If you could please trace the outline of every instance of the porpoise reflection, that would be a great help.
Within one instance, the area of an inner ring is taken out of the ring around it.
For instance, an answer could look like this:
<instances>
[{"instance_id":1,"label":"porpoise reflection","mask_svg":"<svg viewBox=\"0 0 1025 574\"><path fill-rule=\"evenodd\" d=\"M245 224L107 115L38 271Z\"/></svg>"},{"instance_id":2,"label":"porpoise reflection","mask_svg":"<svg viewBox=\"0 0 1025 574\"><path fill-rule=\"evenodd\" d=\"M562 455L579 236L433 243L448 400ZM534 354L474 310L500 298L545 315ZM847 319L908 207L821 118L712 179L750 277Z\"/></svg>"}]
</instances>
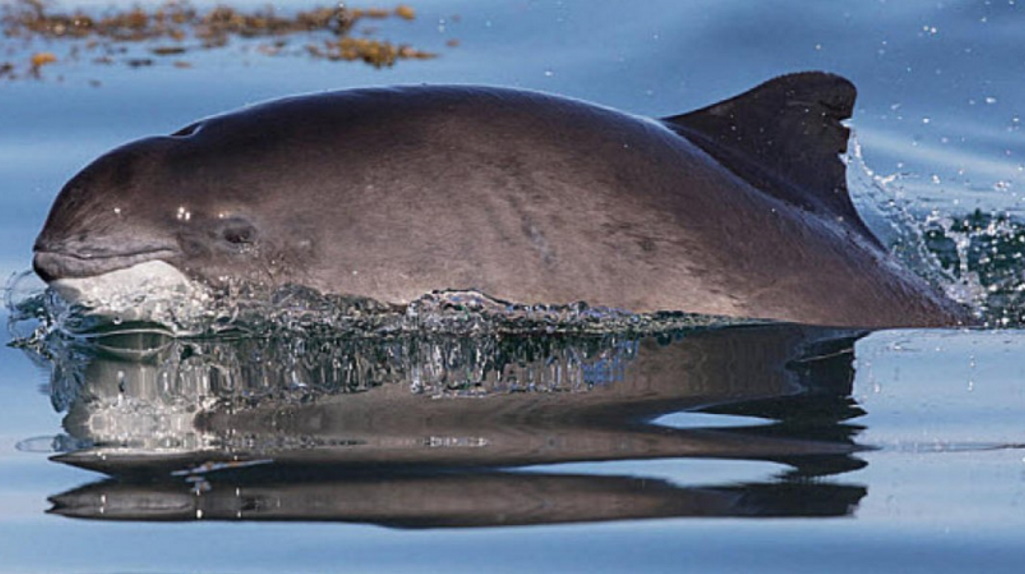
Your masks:
<instances>
[{"instance_id":1,"label":"porpoise reflection","mask_svg":"<svg viewBox=\"0 0 1025 574\"><path fill-rule=\"evenodd\" d=\"M844 421L862 413L851 401L851 350L858 333L783 324L631 337L437 337L351 341L198 341L166 340L158 347L128 334L74 342L70 348L56 351L52 401L66 412L67 451L54 459L115 477L55 495L53 512L69 516L111 520L328 520L370 522L407 527L508 525L679 516L831 516L849 514L866 489L836 478L863 465L854 438L859 428ZM763 464L764 478L711 479L701 472L681 473L672 480L647 475L644 459L742 459ZM703 422L660 424L657 417L690 409L749 415L715 427ZM583 461L634 461L594 473L537 466Z\"/></svg>"},{"instance_id":2,"label":"porpoise reflection","mask_svg":"<svg viewBox=\"0 0 1025 574\"><path fill-rule=\"evenodd\" d=\"M287 98L202 120L171 134L131 142L100 157L69 181L58 196L34 248L34 270L64 296L94 306L102 303L105 290L131 283L194 283L213 287L249 282L270 286L297 283L327 294L354 295L400 306L436 290L474 290L500 300L524 304L565 304L576 302L634 312L676 311L838 326L878 327L955 325L971 321L970 314L892 259L862 222L848 197L842 154L856 90L846 79L825 73L801 73L777 78L738 96L691 113L654 120L555 95L497 87L421 86L352 90Z\"/></svg>"}]
</instances>

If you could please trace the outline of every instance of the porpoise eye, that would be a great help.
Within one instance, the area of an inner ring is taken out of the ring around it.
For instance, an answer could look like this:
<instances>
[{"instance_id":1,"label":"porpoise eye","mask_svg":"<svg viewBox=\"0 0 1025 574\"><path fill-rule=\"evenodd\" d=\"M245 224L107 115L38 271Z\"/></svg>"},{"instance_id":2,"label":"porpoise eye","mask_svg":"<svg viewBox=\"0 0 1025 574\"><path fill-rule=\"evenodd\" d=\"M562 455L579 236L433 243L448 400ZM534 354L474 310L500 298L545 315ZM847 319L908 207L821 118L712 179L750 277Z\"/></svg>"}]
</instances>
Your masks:
<instances>
[{"instance_id":1,"label":"porpoise eye","mask_svg":"<svg viewBox=\"0 0 1025 574\"><path fill-rule=\"evenodd\" d=\"M226 241L236 244L246 244L251 243L250 228L230 228L223 231L223 236Z\"/></svg>"},{"instance_id":2,"label":"porpoise eye","mask_svg":"<svg viewBox=\"0 0 1025 574\"><path fill-rule=\"evenodd\" d=\"M223 240L231 244L238 246L249 245L255 243L257 234L254 226L249 222L240 218L234 217L230 219L222 221L222 225L220 231L220 235Z\"/></svg>"}]
</instances>

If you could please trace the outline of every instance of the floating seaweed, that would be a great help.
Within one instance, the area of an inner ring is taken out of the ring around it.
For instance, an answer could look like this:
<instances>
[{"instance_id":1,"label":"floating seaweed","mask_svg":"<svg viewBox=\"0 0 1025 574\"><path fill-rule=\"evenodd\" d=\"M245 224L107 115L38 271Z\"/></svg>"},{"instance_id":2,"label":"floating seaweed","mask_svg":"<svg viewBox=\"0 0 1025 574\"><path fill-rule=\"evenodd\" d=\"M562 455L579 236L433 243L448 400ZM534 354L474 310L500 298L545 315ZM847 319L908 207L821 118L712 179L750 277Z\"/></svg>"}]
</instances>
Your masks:
<instances>
[{"instance_id":1,"label":"floating seaweed","mask_svg":"<svg viewBox=\"0 0 1025 574\"><path fill-rule=\"evenodd\" d=\"M155 65L162 57L182 55L198 49L213 49L226 46L233 40L266 40L257 46L257 52L269 56L290 53L333 61L361 61L379 68L393 66L398 60L434 58L436 54L407 45L366 37L352 37L360 21L385 19L414 20L417 12L411 7L403 4L391 9L376 8L362 9L339 5L285 13L268 7L246 11L222 5L205 10L198 9L186 0L171 0L149 9L138 6L120 10L111 9L101 14L92 14L79 9L68 12L54 11L44 0L16 0L0 6L0 30L8 41L22 41L27 46L38 40L71 42L69 57L58 58L53 52L35 52L22 65L15 61L0 61L0 78L38 77L43 66L65 60L78 60L81 52L93 52L101 54L90 59L94 63L106 64L118 62L134 67ZM127 45L145 43L148 55L126 55ZM290 49L289 40L296 36L303 36L304 48ZM179 59L172 64L176 67L190 67L191 63ZM374 31L363 29L363 34L368 35Z\"/></svg>"}]
</instances>

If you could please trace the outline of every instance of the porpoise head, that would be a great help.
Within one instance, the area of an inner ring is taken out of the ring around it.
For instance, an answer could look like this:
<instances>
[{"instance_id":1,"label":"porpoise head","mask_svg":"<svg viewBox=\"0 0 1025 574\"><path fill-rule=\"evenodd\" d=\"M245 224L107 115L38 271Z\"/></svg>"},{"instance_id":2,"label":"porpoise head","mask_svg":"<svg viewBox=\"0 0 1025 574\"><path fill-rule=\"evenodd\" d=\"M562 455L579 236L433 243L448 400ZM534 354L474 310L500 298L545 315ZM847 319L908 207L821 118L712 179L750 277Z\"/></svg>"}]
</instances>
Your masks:
<instances>
[{"instance_id":1,"label":"porpoise head","mask_svg":"<svg viewBox=\"0 0 1025 574\"><path fill-rule=\"evenodd\" d=\"M207 142L194 142L202 122L165 137L148 138L122 146L95 160L62 188L34 245L33 267L39 276L65 294L59 286L161 261L165 270L175 269L185 277L212 285L222 284L230 278L264 280L286 271L287 263L296 261L297 253L309 248L309 242L296 235L296 228L282 221L288 214L272 221L266 214L282 214L283 206L263 204L256 175L232 173L237 169L253 171L244 160L210 152Z\"/></svg>"}]
</instances>

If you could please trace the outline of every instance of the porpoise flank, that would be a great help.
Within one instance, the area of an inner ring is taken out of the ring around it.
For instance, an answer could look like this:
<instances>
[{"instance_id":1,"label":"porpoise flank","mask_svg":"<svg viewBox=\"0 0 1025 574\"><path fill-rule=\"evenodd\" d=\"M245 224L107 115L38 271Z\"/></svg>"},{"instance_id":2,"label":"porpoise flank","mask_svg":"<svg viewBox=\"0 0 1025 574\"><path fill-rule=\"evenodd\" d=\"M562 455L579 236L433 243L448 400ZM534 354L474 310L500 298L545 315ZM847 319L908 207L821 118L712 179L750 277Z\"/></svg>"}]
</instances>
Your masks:
<instances>
[{"instance_id":1,"label":"porpoise flank","mask_svg":"<svg viewBox=\"0 0 1025 574\"><path fill-rule=\"evenodd\" d=\"M517 304L581 302L636 312L670 310L826 325L867 327L948 326L972 321L969 313L892 259L860 219L848 195L842 160L849 132L840 122L850 116L856 92L849 80L820 72L779 77L736 97L684 115L652 120L575 100L541 93L494 87L432 86L362 89L287 98L199 121L169 136L148 137L113 150L83 169L60 192L34 248L34 270L55 289L159 262L194 281L215 287L231 281L252 281L271 286L295 282L328 293L363 296L400 305L436 290L473 290Z\"/></svg>"}]
</instances>

